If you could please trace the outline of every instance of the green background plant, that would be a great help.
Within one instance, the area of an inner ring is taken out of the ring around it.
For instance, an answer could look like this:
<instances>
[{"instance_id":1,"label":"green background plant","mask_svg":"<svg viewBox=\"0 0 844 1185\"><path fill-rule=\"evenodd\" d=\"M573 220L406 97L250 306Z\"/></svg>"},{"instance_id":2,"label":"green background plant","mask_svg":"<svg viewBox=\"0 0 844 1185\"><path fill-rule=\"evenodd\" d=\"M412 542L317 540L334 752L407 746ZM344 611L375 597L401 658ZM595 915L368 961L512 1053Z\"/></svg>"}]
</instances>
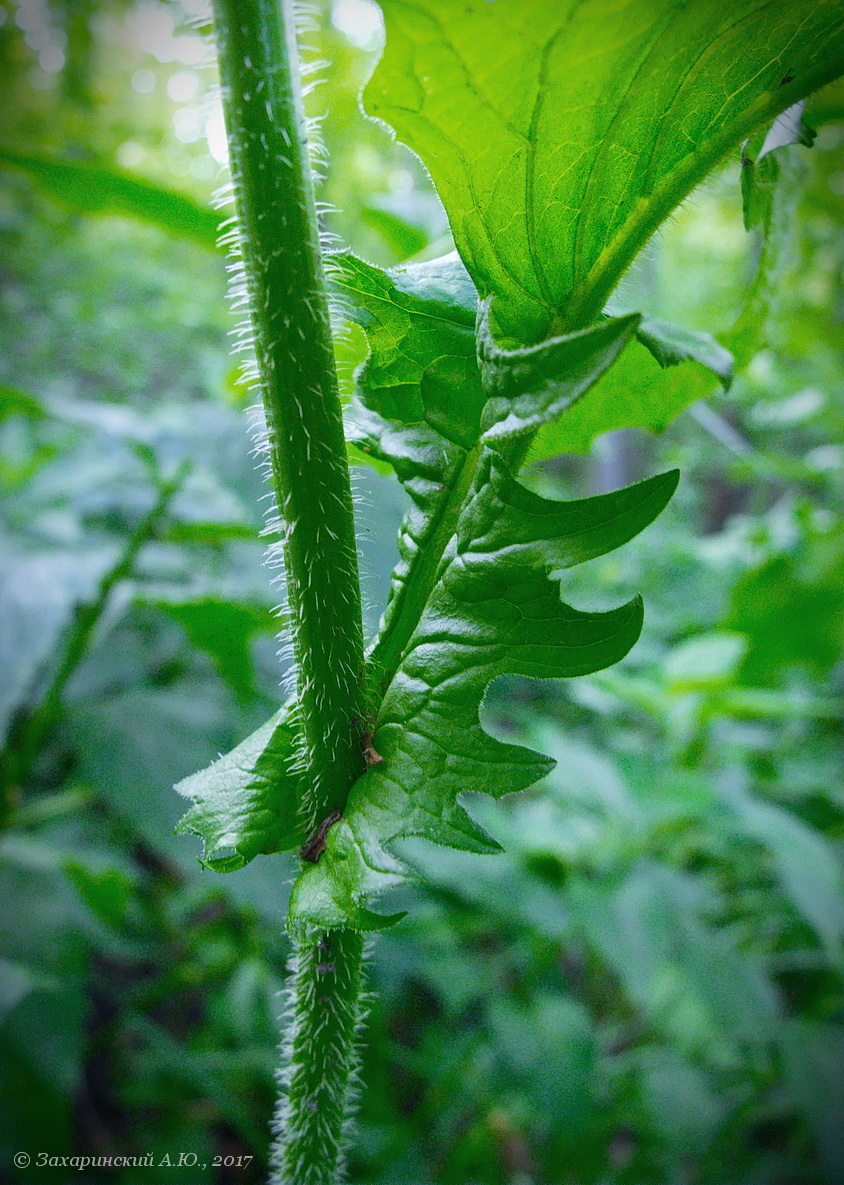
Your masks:
<instances>
[{"instance_id":1,"label":"green background plant","mask_svg":"<svg viewBox=\"0 0 844 1185\"><path fill-rule=\"evenodd\" d=\"M566 597L583 608L610 607L641 590L649 607L642 641L617 669L562 684L496 683L484 709L488 728L561 760L561 769L520 799L471 808L507 855L459 853L408 840L402 850L425 877L389 901L410 916L376 944L362 1111L350 1176L365 1181L668 1181L836 1181L840 1173L841 818L836 667L840 653L840 224L841 142L834 91L817 96L818 145L780 153L797 179L778 193L797 206L764 325L728 396L716 392L657 439L636 432L596 441L588 459L571 454L533 473L537 493L571 499L679 465L686 476L675 501L639 541L566 574ZM9 1082L4 1156L22 1147L255 1153L256 1162L219 1180L261 1180L272 1094L275 994L284 973L284 857L265 858L224 879L200 871L190 839L170 835L180 810L168 786L237 742L271 713L278 698L271 594L261 564L259 494L230 377L221 263L202 249L126 219L81 219L10 171L4 181L4 551L16 561L4 598L8 715L36 707L66 646L76 604L91 602L166 480L190 460L165 522L137 556L133 580L117 589L63 698L63 713L12 810L2 856L4 961L3 1071ZM29 141L44 153L86 151L207 201L206 144L178 140L164 83L185 66L141 53L118 5L94 25L88 108L31 85L33 54L12 16L1 29L5 76L19 97L9 141ZM437 241L445 224L421 169L378 128L357 119L354 95L371 61L325 13L313 41L334 62L325 137L335 163L325 189L341 209L333 224L357 254L389 266ZM736 160L679 213L628 280L623 306L724 335L740 316L757 236L743 231ZM391 478L357 467L364 558L373 607L383 604L403 497ZM156 85L144 99L129 88L136 70L150 70ZM361 338L350 337L348 361L361 358ZM654 381L695 373L686 362ZM128 1168L115 1181L150 1180Z\"/></svg>"}]
</instances>

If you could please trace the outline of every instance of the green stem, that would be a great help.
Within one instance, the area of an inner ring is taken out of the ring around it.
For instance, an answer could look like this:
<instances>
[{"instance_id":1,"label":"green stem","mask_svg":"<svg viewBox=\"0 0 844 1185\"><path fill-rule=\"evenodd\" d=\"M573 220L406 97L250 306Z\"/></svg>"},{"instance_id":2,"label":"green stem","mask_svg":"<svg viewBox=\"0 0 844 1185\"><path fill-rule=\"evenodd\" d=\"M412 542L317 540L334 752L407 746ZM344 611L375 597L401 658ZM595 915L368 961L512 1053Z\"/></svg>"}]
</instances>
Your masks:
<instances>
[{"instance_id":1,"label":"green stem","mask_svg":"<svg viewBox=\"0 0 844 1185\"><path fill-rule=\"evenodd\" d=\"M348 1066L348 1050L354 1051L361 1022L363 939L359 933L345 930L324 932L317 944L298 952L289 985L291 1007L282 1074L282 1087L276 1114L277 1141L273 1150L273 1181L281 1185L335 1185L343 1176L343 1135L351 1109L354 1053Z\"/></svg>"},{"instance_id":2,"label":"green stem","mask_svg":"<svg viewBox=\"0 0 844 1185\"><path fill-rule=\"evenodd\" d=\"M225 113L254 346L269 438L269 457L280 518L300 710L312 790L308 808L312 827L334 810L342 811L350 787L363 770L358 720L363 706L363 639L354 518L327 300L303 121L294 35L288 4L273 0L214 0Z\"/></svg>"},{"instance_id":3,"label":"green stem","mask_svg":"<svg viewBox=\"0 0 844 1185\"><path fill-rule=\"evenodd\" d=\"M307 156L294 31L289 0L214 0L220 69L245 280L258 373L267 424L270 466L280 516L300 717L309 787L308 822L313 828L344 807L350 788L364 770L361 730L365 701L363 634L352 500L311 176ZM314 936L315 942L298 950L291 982L290 1022L274 1162L274 1181L288 1185L337 1185L343 1132L349 1109L356 1032L361 1011L362 939L353 932L337 931Z\"/></svg>"}]
</instances>

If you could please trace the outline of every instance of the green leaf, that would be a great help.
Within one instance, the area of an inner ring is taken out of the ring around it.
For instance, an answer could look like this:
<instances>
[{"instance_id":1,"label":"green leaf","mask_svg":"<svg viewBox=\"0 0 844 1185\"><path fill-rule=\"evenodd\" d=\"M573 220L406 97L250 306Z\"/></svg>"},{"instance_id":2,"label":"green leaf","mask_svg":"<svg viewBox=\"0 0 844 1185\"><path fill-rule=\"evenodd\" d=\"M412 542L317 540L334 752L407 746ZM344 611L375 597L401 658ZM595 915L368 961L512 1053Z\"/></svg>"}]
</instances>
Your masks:
<instances>
[{"instance_id":1,"label":"green leaf","mask_svg":"<svg viewBox=\"0 0 844 1185\"><path fill-rule=\"evenodd\" d=\"M693 403L711 394L713 387L713 370L708 363L689 353L685 362L678 356L665 370L658 360L653 336L649 345L643 344L640 332L638 341L631 343L608 373L598 380L588 393L557 420L541 427L535 436L529 455L530 461L537 461L564 453L587 454L595 438L606 432L630 428L642 428L659 433L681 412ZM727 370L726 358L715 357L714 349L710 361L716 362L723 373L718 377L723 383ZM658 349L665 355L668 347L664 338ZM651 330L656 321L649 318L642 322ZM679 335L687 332L671 326ZM709 351L702 347L698 352L702 355Z\"/></svg>"},{"instance_id":2,"label":"green leaf","mask_svg":"<svg viewBox=\"0 0 844 1185\"><path fill-rule=\"evenodd\" d=\"M636 331L636 339L606 374L600 376L580 401L557 420L541 427L531 447L530 459L535 461L564 452L587 453L595 437L607 431L630 428L643 428L656 432L661 431L685 408L711 392L713 374L726 390L731 386L734 362L732 354L707 333L687 329L654 317L642 316Z\"/></svg>"},{"instance_id":3,"label":"green leaf","mask_svg":"<svg viewBox=\"0 0 844 1185\"><path fill-rule=\"evenodd\" d=\"M347 410L347 436L368 455L391 465L414 501L400 533L400 562L395 571L382 636L398 616L398 627L415 583L427 586L455 526L462 500L472 479L481 438L494 443L531 431L585 395L617 359L639 324L637 314L613 319L576 334L555 338L523 350L503 350L493 341L486 316L480 316L476 343L477 294L456 252L435 261L383 271L347 254L332 257L335 282L341 287L350 315L367 330L371 355L359 373L357 391ZM387 641L374 653L376 662L390 645ZM418 612L411 608L409 615L415 623Z\"/></svg>"},{"instance_id":4,"label":"green leaf","mask_svg":"<svg viewBox=\"0 0 844 1185\"><path fill-rule=\"evenodd\" d=\"M733 805L748 832L768 849L773 859L777 877L786 895L819 937L833 966L844 967L844 877L834 849L819 832L807 826L794 816L772 804L756 800L747 795L736 796Z\"/></svg>"},{"instance_id":5,"label":"green leaf","mask_svg":"<svg viewBox=\"0 0 844 1185\"><path fill-rule=\"evenodd\" d=\"M670 691L679 694L690 691L711 691L725 687L734 680L747 649L747 641L741 634L720 631L699 634L680 643L667 654L663 667L664 679Z\"/></svg>"},{"instance_id":6,"label":"green leaf","mask_svg":"<svg viewBox=\"0 0 844 1185\"><path fill-rule=\"evenodd\" d=\"M351 317L366 329L370 347L369 357L358 374L356 394L346 410L346 436L368 456L391 465L413 501L402 523L399 539L400 560L393 573L389 598L373 662L381 663L383 650L400 649L419 617L419 597L424 604L443 550L454 532L462 500L473 478L485 397L478 368L475 339L477 293L456 252L435 261L383 271L349 255L332 257L334 276ZM388 639L390 629L404 640L392 648Z\"/></svg>"},{"instance_id":7,"label":"green leaf","mask_svg":"<svg viewBox=\"0 0 844 1185\"><path fill-rule=\"evenodd\" d=\"M744 224L747 231L760 224L766 225L771 217L774 195L780 176L779 162L776 154L780 150L796 144L811 148L817 133L803 121L804 103L800 102L783 112L774 122L770 129L752 138L743 148L741 161L742 165L741 184Z\"/></svg>"},{"instance_id":8,"label":"green leaf","mask_svg":"<svg viewBox=\"0 0 844 1185\"><path fill-rule=\"evenodd\" d=\"M206 764L232 741L230 695L211 677L205 686L195 679L188 690L177 681L160 688L138 688L114 693L104 699L67 703L65 723L66 734L78 757L75 769L81 782L95 790L114 814L155 851L190 875L198 871L190 847L172 834L179 818L179 802L169 789L190 770Z\"/></svg>"},{"instance_id":9,"label":"green leaf","mask_svg":"<svg viewBox=\"0 0 844 1185\"><path fill-rule=\"evenodd\" d=\"M71 859L65 863L65 873L92 914L99 920L118 931L125 925L132 891L132 881L121 869L107 868L100 870L89 869L82 861Z\"/></svg>"},{"instance_id":10,"label":"green leaf","mask_svg":"<svg viewBox=\"0 0 844 1185\"><path fill-rule=\"evenodd\" d=\"M434 262L383 271L345 253L331 258L335 284L342 287L348 314L366 329L371 348L347 411L347 434L359 447L394 469L413 500L400 533L400 556L380 632L369 658L372 715L385 756L397 745L389 713L413 717L418 708L400 691L416 646L436 667L449 660L454 665L455 693L465 710L458 716L450 703L426 702L428 732L449 752L452 771L411 827L404 802L409 775L405 767L394 792L367 842L376 849L401 835L421 834L480 852L495 848L455 800L459 789L490 788L500 795L530 784L548 770L549 762L528 751L500 745L481 731L477 715L485 687L499 674L512 669L549 678L577 674L616 661L636 639L641 611L636 601L610 615L580 613L563 605L546 574L607 552L636 534L662 509L677 483L674 473L602 498L567 504L544 501L510 478L503 457L481 445L482 425L488 425L497 444L515 420L510 408L539 420L582 392L615 359L639 324L636 316L607 321L591 330L520 352L501 351L487 335L480 369L475 346L476 292L456 254ZM294 721L282 715L275 718L211 767L180 784L179 791L196 802L181 826L204 837L204 861L222 871L240 867L256 854L300 847L305 839L299 811L302 793ZM314 868L305 869L300 893L313 901L301 917L341 918L369 929L387 924L366 905L371 886L358 883L360 870L351 860L345 870L354 872L333 913L325 905L326 889L315 894ZM452 628L486 658L465 671L467 651L445 638L442 647L420 641L420 631ZM524 616L515 658L495 644L496 622L508 629ZM455 587L469 581L469 601L488 606L480 615L454 601ZM372 786L390 775L391 759L372 769L359 785ZM326 841L333 848L346 823L331 826ZM493 394L486 409L482 370ZM545 663L546 643L556 635L557 643ZM511 576L515 582L510 600L504 595ZM329 867L329 857L322 853L318 867ZM431 764L431 753L413 758Z\"/></svg>"},{"instance_id":11,"label":"green leaf","mask_svg":"<svg viewBox=\"0 0 844 1185\"><path fill-rule=\"evenodd\" d=\"M115 560L114 548L100 546L70 551L57 549L15 554L8 546L0 568L0 668L4 672L0 684L0 743L4 740L16 713L36 706L47 675L53 670L59 661L62 639L72 623L75 609L95 597L98 584Z\"/></svg>"},{"instance_id":12,"label":"green leaf","mask_svg":"<svg viewBox=\"0 0 844 1185\"><path fill-rule=\"evenodd\" d=\"M676 487L676 473L663 475L615 493L571 503L544 500L514 481L495 452L485 451L470 495L442 561L437 582L380 705L373 742L382 763L372 766L353 788L343 818L329 829L325 854L302 872L291 897L290 924L300 935L312 926L368 928L372 920L361 912L372 895L401 881L404 867L389 847L398 838L417 836L473 852L495 851L498 846L469 816L457 800L468 789L499 796L525 788L549 771L553 763L533 751L496 741L481 728L478 712L488 684L503 673L545 678L570 677L599 669L622 658L636 639L642 622L639 599L607 613L583 613L564 604L549 574L610 551L636 534L661 511Z\"/></svg>"},{"instance_id":13,"label":"green leaf","mask_svg":"<svg viewBox=\"0 0 844 1185\"><path fill-rule=\"evenodd\" d=\"M394 211L383 206L374 203L361 206L360 215L363 222L378 232L398 258L409 258L427 246L428 236L425 229L402 217Z\"/></svg>"},{"instance_id":14,"label":"green leaf","mask_svg":"<svg viewBox=\"0 0 844 1185\"><path fill-rule=\"evenodd\" d=\"M486 442L534 431L540 426L556 419L586 393L601 375L610 368L639 328L640 318L637 314L607 320L575 333L549 339L535 346L518 349L501 349L496 346L489 329L487 301L479 322L478 349L483 384L488 396L483 418L484 438Z\"/></svg>"},{"instance_id":15,"label":"green leaf","mask_svg":"<svg viewBox=\"0 0 844 1185\"><path fill-rule=\"evenodd\" d=\"M726 1105L704 1072L676 1048L656 1045L648 1045L632 1049L626 1061L633 1067L649 1122L672 1151L684 1159L695 1156L702 1147L709 1147L724 1117Z\"/></svg>"},{"instance_id":16,"label":"green leaf","mask_svg":"<svg viewBox=\"0 0 844 1185\"><path fill-rule=\"evenodd\" d=\"M783 281L795 243L799 204L806 181L807 171L794 145L812 143L813 135L802 121L802 103L784 113L767 134L761 133L752 139L742 152L742 193L744 222L747 229L756 228L762 239L756 271L746 297L742 311L726 337L740 369L745 367L759 349L768 344L768 322L782 300ZM799 110L799 122L794 121Z\"/></svg>"},{"instance_id":17,"label":"green leaf","mask_svg":"<svg viewBox=\"0 0 844 1185\"><path fill-rule=\"evenodd\" d=\"M35 420L44 418L46 414L43 404L35 396L0 384L0 423L13 416L23 416Z\"/></svg>"},{"instance_id":18,"label":"green leaf","mask_svg":"<svg viewBox=\"0 0 844 1185\"><path fill-rule=\"evenodd\" d=\"M804 1112L826 1168L829 1181L844 1179L844 1147L840 1134L844 1127L844 1029L841 1023L788 1019L782 1039L785 1074L801 1108Z\"/></svg>"},{"instance_id":19,"label":"green leaf","mask_svg":"<svg viewBox=\"0 0 844 1185\"><path fill-rule=\"evenodd\" d=\"M364 93L367 111L389 123L426 164L443 200L459 251L483 298L494 293L493 315L500 333L525 345L594 320L639 249L671 211L711 169L760 125L844 71L844 26L835 0L740 0L729 6L673 0L628 0L608 10L605 0L528 0L508 5L478 0L382 0L387 33L385 53Z\"/></svg>"},{"instance_id":20,"label":"green leaf","mask_svg":"<svg viewBox=\"0 0 844 1185\"><path fill-rule=\"evenodd\" d=\"M840 576L844 550L844 538L839 530L817 539L803 537L806 554L793 558L787 555L774 555L744 575L733 588L727 626L747 635L750 641L750 649L742 668L742 683L765 686L782 679L790 669L805 669L820 679L839 662L844 642L844 596ZM814 555L805 544L815 543Z\"/></svg>"},{"instance_id":21,"label":"green leaf","mask_svg":"<svg viewBox=\"0 0 844 1185\"><path fill-rule=\"evenodd\" d=\"M640 631L641 609L637 600L609 614L580 613L563 604L548 574L614 549L641 530L664 507L677 481L673 473L605 497L572 503L547 502L517 484L500 455L482 446L482 427L499 446L505 436L525 431L580 396L617 357L640 323L637 315L605 321L589 331L549 341L527 351L503 351L485 334L480 368L474 335L478 296L457 255L385 272L347 254L333 257L331 266L352 318L366 329L371 348L347 411L347 434L359 447L394 469L414 501L401 529L400 554L382 627L369 661L376 753L382 758L354 789L344 819L329 828L319 862L304 869L290 912L300 932L312 924L379 928L396 920L370 911L369 897L403 876L404 867L388 849L392 840L417 834L472 851L492 851L497 847L456 801L460 792L477 787L499 795L530 785L551 767L540 755L492 740L481 728L477 714L486 686L501 673L514 672L551 678L575 675L607 665L626 653ZM294 718L281 713L225 757L177 787L195 804L180 826L204 838L204 862L223 872L241 867L255 855L299 847L306 839L299 810L303 791ZM448 691L420 690L428 678ZM424 795L414 786L425 770Z\"/></svg>"},{"instance_id":22,"label":"green leaf","mask_svg":"<svg viewBox=\"0 0 844 1185\"><path fill-rule=\"evenodd\" d=\"M15 1150L35 1146L39 1140L52 1155L72 1152L71 1126L72 1104L84 1072L86 1037L86 984L88 969L85 911L63 873L63 858L52 837L7 833L0 844L0 897L6 905L0 912L0 947L4 956L0 971L4 979L1 1003L7 1008L0 1027L0 1089L3 1093L3 1122L0 1126L0 1155L10 1163Z\"/></svg>"},{"instance_id":23,"label":"green leaf","mask_svg":"<svg viewBox=\"0 0 844 1185\"><path fill-rule=\"evenodd\" d=\"M254 687L254 673L250 642L257 633L271 633L279 630L279 620L265 607L212 597L181 601L160 598L144 601L166 613L182 625L194 646L210 655L219 672L241 699L245 700L252 694Z\"/></svg>"},{"instance_id":24,"label":"green leaf","mask_svg":"<svg viewBox=\"0 0 844 1185\"><path fill-rule=\"evenodd\" d=\"M634 867L619 886L578 879L570 885L569 899L574 914L588 941L618 976L630 1000L647 1021L689 1054L702 1055L723 1066L738 1065L745 1043L767 1044L778 1010L775 994L758 966L740 950L726 932L714 929L706 919L708 902L691 876L644 860Z\"/></svg>"},{"instance_id":25,"label":"green leaf","mask_svg":"<svg viewBox=\"0 0 844 1185\"><path fill-rule=\"evenodd\" d=\"M487 305L478 316L477 358L473 332L478 301L471 281L456 252L435 261L383 271L345 253L331 258L336 282L342 288L349 315L365 328L370 341L370 357L358 376L357 395L346 409L347 437L370 457L391 464L417 503L421 498L429 521L441 487L452 487L468 452L479 440L479 426L488 443L540 429L529 455L534 461L566 452L588 452L593 436L615 428L640 426L659 431L690 403L710 392L713 373L726 388L732 379L732 355L710 335L632 313L618 314L585 330L520 349L502 349L492 338ZM414 535L413 550L424 548L424 538ZM681 366L675 373L663 375L663 368ZM419 514L405 526L419 528Z\"/></svg>"},{"instance_id":26,"label":"green leaf","mask_svg":"<svg viewBox=\"0 0 844 1185\"><path fill-rule=\"evenodd\" d=\"M369 457L392 465L416 504L404 525L402 557L395 581L404 580L406 556L425 550L429 538L421 528L435 529L443 491L458 487L468 451L477 444L481 430L489 443L539 429L529 454L532 461L568 452L588 452L595 435L618 428L643 427L659 432L686 406L711 392L713 373L726 388L732 379L732 355L710 335L632 313L619 314L590 328L521 349L503 349L493 340L486 307L478 319L477 357L474 331L478 295L456 252L435 261L383 271L346 253L332 256L332 270L352 318L367 330L371 354L358 376L357 394L346 409L347 437Z\"/></svg>"},{"instance_id":27,"label":"green leaf","mask_svg":"<svg viewBox=\"0 0 844 1185\"><path fill-rule=\"evenodd\" d=\"M517 1087L524 1091L530 1101L531 1111L553 1130L557 1155L572 1154L572 1147L587 1141L597 1102L598 1053L596 1035L589 1013L584 1005L562 995L543 992L530 999L528 1005L497 995L487 1002L487 1013L497 1056L504 1064L507 1093Z\"/></svg>"},{"instance_id":28,"label":"green leaf","mask_svg":"<svg viewBox=\"0 0 844 1185\"><path fill-rule=\"evenodd\" d=\"M31 991L57 986L49 978L34 971L30 968L0 957L0 1025L8 1015Z\"/></svg>"},{"instance_id":29,"label":"green leaf","mask_svg":"<svg viewBox=\"0 0 844 1185\"><path fill-rule=\"evenodd\" d=\"M662 368L672 367L686 361L694 361L717 376L726 391L732 383L734 361L731 353L717 342L710 334L681 327L657 318L647 316L642 318L637 334L638 341L646 347Z\"/></svg>"},{"instance_id":30,"label":"green leaf","mask_svg":"<svg viewBox=\"0 0 844 1185\"><path fill-rule=\"evenodd\" d=\"M154 225L172 235L190 239L211 250L216 249L221 215L209 207L201 205L189 197L106 163L80 162L1 147L0 162L26 175L39 190L71 212L89 216L117 215L134 218Z\"/></svg>"},{"instance_id":31,"label":"green leaf","mask_svg":"<svg viewBox=\"0 0 844 1185\"><path fill-rule=\"evenodd\" d=\"M371 352L358 378L358 399L349 409L347 417L350 439L396 466L401 464L405 449L392 437L383 446L380 441L384 421L424 425L431 431L424 437L442 448L440 438L463 449L471 448L477 441L484 398L476 361L475 328L478 295L457 254L453 253L434 261L383 271L347 253L331 257L332 275L350 306L349 315L366 330ZM373 424L372 413L380 417Z\"/></svg>"},{"instance_id":32,"label":"green leaf","mask_svg":"<svg viewBox=\"0 0 844 1185\"><path fill-rule=\"evenodd\" d=\"M291 706L286 706L236 747L206 768L182 780L175 787L180 794L195 802L176 828L179 833L191 832L201 837L204 845L202 863L219 872L231 872L243 867L258 854L269 854L298 849L307 838L300 810L302 791L296 716Z\"/></svg>"}]
</instances>

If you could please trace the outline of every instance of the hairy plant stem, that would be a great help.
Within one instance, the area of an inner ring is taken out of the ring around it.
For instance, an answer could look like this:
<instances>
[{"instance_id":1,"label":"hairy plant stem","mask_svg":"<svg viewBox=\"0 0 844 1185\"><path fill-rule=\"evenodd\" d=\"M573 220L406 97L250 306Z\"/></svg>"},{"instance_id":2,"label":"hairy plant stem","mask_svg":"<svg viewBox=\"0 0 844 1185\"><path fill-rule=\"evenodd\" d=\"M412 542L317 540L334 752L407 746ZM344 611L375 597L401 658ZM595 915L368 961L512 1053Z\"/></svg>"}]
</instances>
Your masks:
<instances>
[{"instance_id":1,"label":"hairy plant stem","mask_svg":"<svg viewBox=\"0 0 844 1185\"><path fill-rule=\"evenodd\" d=\"M280 519L301 724L310 793L306 808L311 828L345 805L349 790L364 768L359 719L363 718L365 692L361 608L352 501L312 183L306 145L293 21L288 0L214 0L219 60L239 228L239 239L258 375L268 431L268 452ZM342 1132L350 1106L349 1090L360 1011L362 940L356 933L338 931L313 936L314 942L298 951L291 981L290 1014L274 1162L274 1181L291 1185L335 1185L340 1172Z\"/></svg>"},{"instance_id":2,"label":"hairy plant stem","mask_svg":"<svg viewBox=\"0 0 844 1185\"><path fill-rule=\"evenodd\" d=\"M353 1107L358 1033L363 1019L362 996L363 935L349 929L324 932L317 943L297 952L289 982L288 1032L283 1047L284 1061L279 1074L280 1091L275 1120L276 1141L273 1150L273 1181L287 1185L335 1185L345 1177L342 1138Z\"/></svg>"},{"instance_id":3,"label":"hairy plant stem","mask_svg":"<svg viewBox=\"0 0 844 1185\"><path fill-rule=\"evenodd\" d=\"M326 292L304 128L292 18L279 0L214 0L219 56L245 281L258 374L268 432L268 453L279 514L279 531L283 546L299 703L312 788L309 814L314 825L333 810L343 811L349 788L364 768L356 720L362 704L363 654L360 595L353 511Z\"/></svg>"}]
</instances>

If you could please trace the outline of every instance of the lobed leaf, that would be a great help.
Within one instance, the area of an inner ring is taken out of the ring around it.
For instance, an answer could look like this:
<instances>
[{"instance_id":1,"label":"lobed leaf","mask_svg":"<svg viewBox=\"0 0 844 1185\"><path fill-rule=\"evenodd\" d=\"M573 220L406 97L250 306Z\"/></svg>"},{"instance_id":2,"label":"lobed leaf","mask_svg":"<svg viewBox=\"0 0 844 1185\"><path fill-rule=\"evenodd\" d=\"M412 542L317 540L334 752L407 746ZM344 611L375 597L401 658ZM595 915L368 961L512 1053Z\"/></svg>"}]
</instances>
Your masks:
<instances>
[{"instance_id":1,"label":"lobed leaf","mask_svg":"<svg viewBox=\"0 0 844 1185\"><path fill-rule=\"evenodd\" d=\"M595 319L633 257L667 215L713 167L763 123L844 71L844 19L835 0L740 0L730 5L674 0L528 0L508 5L479 0L382 0L387 34L385 52L365 91L366 110L389 123L426 164L442 197L459 251L483 298L494 293L493 314L501 333L525 344Z\"/></svg>"},{"instance_id":2,"label":"lobed leaf","mask_svg":"<svg viewBox=\"0 0 844 1185\"><path fill-rule=\"evenodd\" d=\"M413 499L400 534L400 555L381 629L369 656L370 703L378 762L354 787L344 819L330 826L318 863L305 868L291 913L292 924L379 926L386 923L368 909L369 896L404 875L389 846L395 838L415 834L479 852L495 847L457 801L464 789L506 794L532 784L552 766L542 755L494 741L481 728L478 713L486 686L501 673L519 673L554 679L580 674L617 662L638 637L642 612L638 600L608 614L585 614L563 604L548 574L603 554L637 534L664 507L677 481L673 473L603 497L568 503L546 501L519 485L506 468L507 443L581 397L617 358L640 324L638 315L623 317L516 352L499 349L481 320L480 361L475 346L476 292L457 255L385 272L345 253L331 260L351 315L367 332L371 348L347 411L348 436L361 448L393 468ZM196 803L181 826L204 836L206 862L222 871L238 868L255 854L299 847L307 837L301 832L299 805L303 788L297 764L295 723L277 716L229 755L178 787Z\"/></svg>"},{"instance_id":3,"label":"lobed leaf","mask_svg":"<svg viewBox=\"0 0 844 1185\"><path fill-rule=\"evenodd\" d=\"M347 254L332 257L333 274L353 317L367 332L371 353L357 376L357 391L346 411L346 436L368 455L390 465L411 497L411 505L401 525L399 540L400 560L392 575L390 594L381 630L382 639L393 626L408 632L419 616L418 598L407 580L415 569L423 603L440 556L455 527L462 499L472 478L485 398L476 357L475 328L478 295L456 252L432 262L384 271ZM430 565L430 575L421 570Z\"/></svg>"},{"instance_id":4,"label":"lobed leaf","mask_svg":"<svg viewBox=\"0 0 844 1185\"><path fill-rule=\"evenodd\" d=\"M477 445L479 424L488 443L539 430L530 454L532 461L566 452L588 452L594 436L613 429L639 427L658 432L691 403L711 392L713 375L728 389L733 375L733 355L710 335L651 317L608 309L609 318L583 330L520 349L502 349L491 336L488 305L479 309L477 349L473 332L478 296L456 252L435 261L383 271L346 253L331 257L335 278L350 306L348 314L368 332L371 355L359 375L357 394L347 409L347 437L371 459L389 464L408 488L415 505L403 529L402 556L423 546L419 513L427 517L442 488L453 485L468 450Z\"/></svg>"},{"instance_id":5,"label":"lobed leaf","mask_svg":"<svg viewBox=\"0 0 844 1185\"><path fill-rule=\"evenodd\" d=\"M290 924L301 936L312 926L369 928L373 921L367 904L372 896L402 879L403 866L391 848L398 838L417 836L474 852L495 851L497 846L458 803L460 794L473 790L499 796L525 788L549 771L554 763L534 751L496 741L480 726L479 709L488 684L503 673L553 679L583 674L614 663L626 653L639 635L642 611L639 599L606 613L583 613L563 603L549 574L607 552L634 536L662 510L676 487L677 475L672 472L614 493L570 503L544 500L516 482L493 450L484 450L473 489L442 561L437 582L380 705L373 742L382 762L372 767L353 787L343 818L330 829L321 861L303 870L291 897Z\"/></svg>"},{"instance_id":6,"label":"lobed leaf","mask_svg":"<svg viewBox=\"0 0 844 1185\"><path fill-rule=\"evenodd\" d=\"M426 426L429 440L438 450L450 444L467 450L478 440L480 418L485 399L476 360L475 329L478 295L456 252L425 264L413 264L385 271L346 253L331 256L333 278L341 287L352 318L366 330L371 352L357 379L357 397L346 416L350 439L399 468L406 450L395 437L381 441L385 421Z\"/></svg>"}]
</instances>

